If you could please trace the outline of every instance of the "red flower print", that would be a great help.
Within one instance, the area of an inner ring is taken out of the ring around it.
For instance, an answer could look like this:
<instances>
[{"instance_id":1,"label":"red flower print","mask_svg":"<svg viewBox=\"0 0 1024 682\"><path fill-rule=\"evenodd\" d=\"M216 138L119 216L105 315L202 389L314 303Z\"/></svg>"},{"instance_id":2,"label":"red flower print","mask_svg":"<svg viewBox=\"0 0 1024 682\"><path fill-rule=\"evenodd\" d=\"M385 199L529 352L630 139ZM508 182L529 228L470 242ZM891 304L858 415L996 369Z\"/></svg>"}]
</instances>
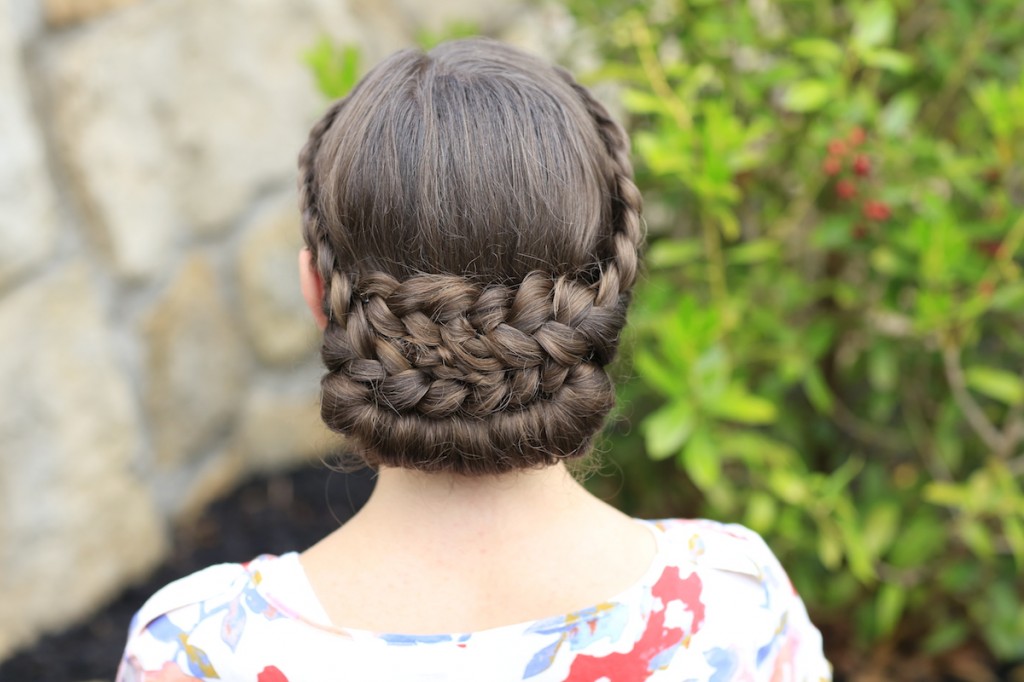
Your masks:
<instances>
[{"instance_id":1,"label":"red flower print","mask_svg":"<svg viewBox=\"0 0 1024 682\"><path fill-rule=\"evenodd\" d=\"M703 586L698 575L692 574L683 580L677 567L666 569L652 590L652 595L661 600L662 608L652 613L649 617L645 631L629 652L611 654L604 656L579 656L574 660L566 682L585 682L605 678L611 682L641 682L648 679L657 669L667 664L679 645L688 646L690 637L698 632L703 625L705 608L700 599ZM670 601L679 601L693 616L691 626L687 629L665 627L665 612Z\"/></svg>"},{"instance_id":2,"label":"red flower print","mask_svg":"<svg viewBox=\"0 0 1024 682\"><path fill-rule=\"evenodd\" d=\"M288 682L288 678L275 666L266 666L258 675L257 682Z\"/></svg>"}]
</instances>

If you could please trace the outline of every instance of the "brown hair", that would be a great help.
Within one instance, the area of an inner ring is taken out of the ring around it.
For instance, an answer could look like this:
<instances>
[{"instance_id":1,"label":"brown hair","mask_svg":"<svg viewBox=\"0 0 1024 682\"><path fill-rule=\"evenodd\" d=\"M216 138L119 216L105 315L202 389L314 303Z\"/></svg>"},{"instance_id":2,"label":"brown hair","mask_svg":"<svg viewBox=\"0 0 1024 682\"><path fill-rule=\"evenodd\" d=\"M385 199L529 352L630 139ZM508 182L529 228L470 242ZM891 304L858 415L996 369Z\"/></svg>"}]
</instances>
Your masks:
<instances>
[{"instance_id":1,"label":"brown hair","mask_svg":"<svg viewBox=\"0 0 1024 682\"><path fill-rule=\"evenodd\" d=\"M605 367L614 357L638 266L641 240L640 196L632 180L628 137L600 103L564 70L508 46L488 40L476 39L445 43L427 54L414 50L399 51L370 71L347 97L334 103L312 130L299 158L303 235L325 284L324 311L329 320L323 342L322 417L369 464L480 476L539 466L586 454L615 399Z\"/></svg>"}]
</instances>

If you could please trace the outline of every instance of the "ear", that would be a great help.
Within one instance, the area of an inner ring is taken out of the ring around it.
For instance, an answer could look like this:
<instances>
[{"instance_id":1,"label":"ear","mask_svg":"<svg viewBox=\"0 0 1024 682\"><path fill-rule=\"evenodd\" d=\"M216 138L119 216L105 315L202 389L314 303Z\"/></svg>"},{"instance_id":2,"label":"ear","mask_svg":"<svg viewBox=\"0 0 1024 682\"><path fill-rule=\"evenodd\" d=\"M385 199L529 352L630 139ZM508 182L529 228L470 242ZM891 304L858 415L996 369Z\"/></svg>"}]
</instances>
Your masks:
<instances>
[{"instance_id":1,"label":"ear","mask_svg":"<svg viewBox=\"0 0 1024 682\"><path fill-rule=\"evenodd\" d=\"M299 278L302 295L318 327L323 332L326 328L328 321L323 309L324 286L322 278L314 263L312 254L308 248L303 248L299 253Z\"/></svg>"}]
</instances>

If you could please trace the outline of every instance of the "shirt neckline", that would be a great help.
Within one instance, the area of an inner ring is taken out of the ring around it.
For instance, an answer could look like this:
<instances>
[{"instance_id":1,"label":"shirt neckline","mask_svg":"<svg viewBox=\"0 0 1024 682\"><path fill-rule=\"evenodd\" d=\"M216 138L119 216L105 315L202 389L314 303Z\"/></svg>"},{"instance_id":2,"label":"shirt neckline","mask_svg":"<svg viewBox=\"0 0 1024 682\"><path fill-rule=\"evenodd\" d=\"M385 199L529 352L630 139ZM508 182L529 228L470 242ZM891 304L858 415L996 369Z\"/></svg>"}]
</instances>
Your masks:
<instances>
[{"instance_id":1,"label":"shirt neckline","mask_svg":"<svg viewBox=\"0 0 1024 682\"><path fill-rule=\"evenodd\" d=\"M627 587L605 600L573 611L474 631L424 634L376 631L337 625L332 622L316 593L300 561L298 552L289 552L276 557L261 557L270 563L249 570L260 570L262 576L256 589L282 613L317 629L349 639L374 639L406 644L463 643L470 639L478 640L504 634L510 631L523 632L532 628L559 622L594 622L610 612L606 605L633 602L637 592L645 591L655 584L667 565L665 531L661 522L656 520L632 519L649 529L655 541L655 552L650 564L641 576ZM287 599L276 596L275 585L286 585Z\"/></svg>"}]
</instances>

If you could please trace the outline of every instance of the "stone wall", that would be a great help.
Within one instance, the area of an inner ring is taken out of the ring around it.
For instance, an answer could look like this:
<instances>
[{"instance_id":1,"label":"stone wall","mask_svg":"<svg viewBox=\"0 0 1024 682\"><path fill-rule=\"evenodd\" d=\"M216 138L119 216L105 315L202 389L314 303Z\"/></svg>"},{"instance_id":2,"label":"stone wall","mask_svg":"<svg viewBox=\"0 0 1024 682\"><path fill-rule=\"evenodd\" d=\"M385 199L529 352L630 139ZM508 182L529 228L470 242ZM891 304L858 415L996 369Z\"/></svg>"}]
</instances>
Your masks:
<instances>
[{"instance_id":1,"label":"stone wall","mask_svg":"<svg viewBox=\"0 0 1024 682\"><path fill-rule=\"evenodd\" d=\"M322 35L360 46L368 64L409 43L422 29L437 32L453 20L474 22L483 30L549 53L564 45L570 29L558 8L492 0L99 0L0 0L0 596L0 659L35 636L84 616L128 582L145 574L164 556L170 524L250 472L318 456L337 445L317 421L316 329L306 317L295 279L295 255L300 246L294 191L294 159L309 127L324 106L300 57Z\"/></svg>"}]
</instances>

